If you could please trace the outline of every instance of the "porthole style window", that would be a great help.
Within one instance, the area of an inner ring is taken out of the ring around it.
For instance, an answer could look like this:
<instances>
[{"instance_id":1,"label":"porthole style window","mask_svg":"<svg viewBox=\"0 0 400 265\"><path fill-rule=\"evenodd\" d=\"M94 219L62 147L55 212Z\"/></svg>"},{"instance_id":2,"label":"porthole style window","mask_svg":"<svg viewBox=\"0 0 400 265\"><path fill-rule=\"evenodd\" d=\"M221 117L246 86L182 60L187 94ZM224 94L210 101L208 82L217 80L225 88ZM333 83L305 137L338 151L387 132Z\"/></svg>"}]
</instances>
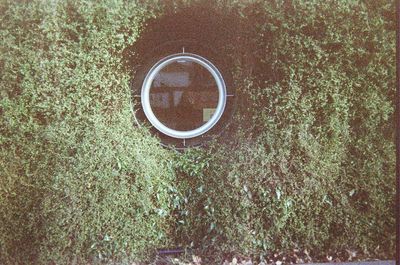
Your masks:
<instances>
[{"instance_id":1,"label":"porthole style window","mask_svg":"<svg viewBox=\"0 0 400 265\"><path fill-rule=\"evenodd\" d=\"M179 149L191 146L198 146L222 134L233 114L235 98L229 64L224 56L203 45L196 41L190 41L185 40L165 43L141 55L141 60L132 81L133 104L136 122L140 125L150 125L149 130L159 137L163 145Z\"/></svg>"},{"instance_id":2,"label":"porthole style window","mask_svg":"<svg viewBox=\"0 0 400 265\"><path fill-rule=\"evenodd\" d=\"M209 131L220 119L225 109L227 98L227 92L224 80L218 69L208 60L198 55L187 53L169 55L157 62L150 70L147 74L144 80L141 91L141 103L145 114L150 123L160 132L171 137L181 139L187 139L197 137Z\"/></svg>"}]
</instances>

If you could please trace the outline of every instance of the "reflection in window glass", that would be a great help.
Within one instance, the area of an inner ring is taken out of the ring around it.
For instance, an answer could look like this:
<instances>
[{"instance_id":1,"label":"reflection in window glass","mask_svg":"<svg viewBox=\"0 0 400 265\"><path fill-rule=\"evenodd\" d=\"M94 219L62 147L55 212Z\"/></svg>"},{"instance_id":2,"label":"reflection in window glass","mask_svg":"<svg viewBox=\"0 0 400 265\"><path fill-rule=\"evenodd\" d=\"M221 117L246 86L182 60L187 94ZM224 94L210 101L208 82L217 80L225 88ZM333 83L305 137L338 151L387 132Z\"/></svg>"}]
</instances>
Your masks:
<instances>
[{"instance_id":1,"label":"reflection in window glass","mask_svg":"<svg viewBox=\"0 0 400 265\"><path fill-rule=\"evenodd\" d=\"M210 120L218 104L218 90L217 85L211 73L198 63L186 60L177 60L167 65L158 72L153 81L150 91L150 105L153 112L160 122L172 129L180 131L188 131L198 128Z\"/></svg>"}]
</instances>

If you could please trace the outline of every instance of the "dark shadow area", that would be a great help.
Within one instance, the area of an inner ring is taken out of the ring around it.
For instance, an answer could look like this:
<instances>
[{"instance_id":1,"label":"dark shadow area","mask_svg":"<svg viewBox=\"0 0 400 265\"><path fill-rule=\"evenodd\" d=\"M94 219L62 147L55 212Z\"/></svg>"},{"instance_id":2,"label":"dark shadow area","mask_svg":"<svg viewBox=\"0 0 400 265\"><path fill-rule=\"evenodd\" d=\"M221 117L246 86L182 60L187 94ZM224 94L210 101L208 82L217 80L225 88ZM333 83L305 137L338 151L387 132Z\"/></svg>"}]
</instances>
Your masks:
<instances>
[{"instance_id":1,"label":"dark shadow area","mask_svg":"<svg viewBox=\"0 0 400 265\"><path fill-rule=\"evenodd\" d=\"M251 43L246 36L251 33L252 29L251 25L232 9L224 9L208 4L196 4L189 7L181 7L178 11L166 8L163 16L147 21L139 40L125 50L123 54L126 66L133 76L132 86L133 96L137 119L141 121L146 121L145 115L140 109L140 93L144 77L152 66L163 57L176 53L193 53L206 58L216 66L223 76L227 89L228 97L225 111L219 122L208 132L204 135L185 140L177 139L161 134L156 129L152 132L159 136L164 144L169 145L171 144L178 148L183 148L189 146L195 146L203 144L221 133L229 123L233 114L239 98L236 94L238 85L233 78L235 69L238 63L243 64L242 59L251 55ZM195 119L202 123L203 114ZM245 60L247 64L256 60ZM185 116L186 120L191 118ZM253 67L249 66L248 70Z\"/></svg>"}]
</instances>

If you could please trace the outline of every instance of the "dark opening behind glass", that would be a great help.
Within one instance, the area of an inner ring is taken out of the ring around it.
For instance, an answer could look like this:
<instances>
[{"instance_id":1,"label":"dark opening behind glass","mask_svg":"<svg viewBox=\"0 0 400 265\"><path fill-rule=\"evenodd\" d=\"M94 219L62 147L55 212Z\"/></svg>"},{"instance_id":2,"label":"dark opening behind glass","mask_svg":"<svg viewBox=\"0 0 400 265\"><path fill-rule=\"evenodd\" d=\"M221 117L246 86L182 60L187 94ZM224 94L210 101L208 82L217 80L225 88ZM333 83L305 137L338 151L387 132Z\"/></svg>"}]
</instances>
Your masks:
<instances>
[{"instance_id":1,"label":"dark opening behind glass","mask_svg":"<svg viewBox=\"0 0 400 265\"><path fill-rule=\"evenodd\" d=\"M217 85L211 73L205 68L198 63L186 60L177 60L177 61L167 65L158 72L152 83L150 91L150 105L155 115L161 123L170 128L181 131L187 131L195 129L206 123L212 116L218 104L218 92Z\"/></svg>"}]
</instances>

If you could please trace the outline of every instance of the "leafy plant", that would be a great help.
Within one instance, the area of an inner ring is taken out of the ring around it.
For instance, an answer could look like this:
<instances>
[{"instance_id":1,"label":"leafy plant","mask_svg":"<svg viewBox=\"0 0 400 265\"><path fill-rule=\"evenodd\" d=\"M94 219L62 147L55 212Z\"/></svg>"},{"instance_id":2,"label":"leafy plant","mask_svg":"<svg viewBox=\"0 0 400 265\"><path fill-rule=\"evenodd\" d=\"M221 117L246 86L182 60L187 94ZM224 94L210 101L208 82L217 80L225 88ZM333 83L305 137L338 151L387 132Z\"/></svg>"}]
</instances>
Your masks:
<instances>
[{"instance_id":1,"label":"leafy plant","mask_svg":"<svg viewBox=\"0 0 400 265\"><path fill-rule=\"evenodd\" d=\"M261 257L280 251L302 248L308 257L335 250L351 250L369 257L390 258L394 256L395 197L394 173L395 27L394 3L390 1L218 1L214 3L207 1L36 1L23 2L0 1L1 23L0 70L0 264L133 262L148 260L154 248L176 245L195 247L217 260L230 253ZM129 83L136 68L136 61L131 61L129 70L123 66L125 50L147 31L147 22L165 15L178 14L180 10L201 10L198 21L211 21L219 26L200 27L195 18L190 28L201 27L200 39L207 43L212 39L213 48L230 60L239 107L224 135L202 148L195 148L179 153L162 148L146 128L134 126ZM216 19L218 13L233 15L228 20ZM216 30L208 35L206 30Z\"/></svg>"}]
</instances>

